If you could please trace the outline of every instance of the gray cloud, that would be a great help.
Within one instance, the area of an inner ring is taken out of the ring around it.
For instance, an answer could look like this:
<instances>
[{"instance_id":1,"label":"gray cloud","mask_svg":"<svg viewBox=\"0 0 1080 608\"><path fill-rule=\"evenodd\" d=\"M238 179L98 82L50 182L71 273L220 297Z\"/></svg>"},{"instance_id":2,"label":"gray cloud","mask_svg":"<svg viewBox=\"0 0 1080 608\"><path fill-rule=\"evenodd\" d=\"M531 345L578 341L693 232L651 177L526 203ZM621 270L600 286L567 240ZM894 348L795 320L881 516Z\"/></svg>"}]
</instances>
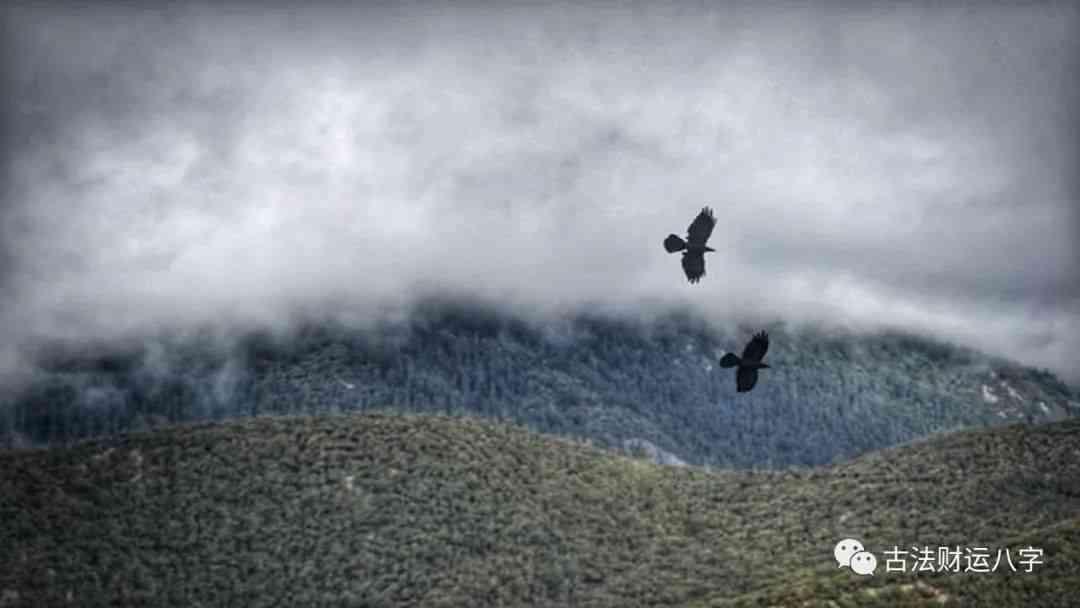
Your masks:
<instances>
[{"instance_id":1,"label":"gray cloud","mask_svg":"<svg viewBox=\"0 0 1080 608\"><path fill-rule=\"evenodd\" d=\"M194 6L149 12L119 7L80 10L62 4L6 10L8 41L8 185L0 224L8 260L1 310L5 348L0 369L14 370L21 352L42 339L117 336L208 323L246 327L281 324L299 315L340 314L361 322L406 306L424 291L450 289L502 301L528 314L594 305L632 308L644 302L689 303L716 319L780 317L864 327L892 325L946 337L1080 380L1080 287L1077 245L1077 11L1066 3L930 8L913 5L731 5L692 10L688 3L442 9L417 5L220 10ZM690 287L659 243L668 232L681 232L703 204L714 206L720 220L705 282Z\"/></svg>"}]
</instances>

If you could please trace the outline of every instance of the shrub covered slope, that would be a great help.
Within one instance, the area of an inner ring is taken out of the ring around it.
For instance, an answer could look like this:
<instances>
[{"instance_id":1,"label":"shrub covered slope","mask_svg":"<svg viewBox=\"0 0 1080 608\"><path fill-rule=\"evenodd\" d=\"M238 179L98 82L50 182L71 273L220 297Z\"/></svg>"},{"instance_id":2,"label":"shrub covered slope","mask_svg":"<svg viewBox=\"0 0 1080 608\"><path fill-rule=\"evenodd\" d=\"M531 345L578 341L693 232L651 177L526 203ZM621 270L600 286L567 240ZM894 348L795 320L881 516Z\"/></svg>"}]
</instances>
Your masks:
<instances>
[{"instance_id":1,"label":"shrub covered slope","mask_svg":"<svg viewBox=\"0 0 1080 608\"><path fill-rule=\"evenodd\" d=\"M866 605L1009 605L1023 597L1039 606L1065 606L1080 594L1076 573L1080 547L1080 420L960 432L874 453L830 467L784 471L719 471L659 465L488 420L428 415L380 414L310 417L259 417L98 439L68 447L0 452L0 603L7 605L237 605L468 606L520 605L635 606ZM892 545L1034 546L1045 550L1045 563L1032 573L855 575L833 563L832 546L844 536L855 536L879 556Z\"/></svg>"}]
</instances>

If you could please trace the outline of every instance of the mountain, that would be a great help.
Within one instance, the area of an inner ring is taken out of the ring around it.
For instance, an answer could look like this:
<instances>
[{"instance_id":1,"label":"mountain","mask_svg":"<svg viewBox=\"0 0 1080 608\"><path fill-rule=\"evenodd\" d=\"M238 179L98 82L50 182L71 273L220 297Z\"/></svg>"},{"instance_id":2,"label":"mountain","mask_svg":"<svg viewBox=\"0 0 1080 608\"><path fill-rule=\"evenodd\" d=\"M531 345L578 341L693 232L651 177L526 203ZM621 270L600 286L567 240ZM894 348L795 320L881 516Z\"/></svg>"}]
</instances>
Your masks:
<instances>
[{"instance_id":1,"label":"mountain","mask_svg":"<svg viewBox=\"0 0 1080 608\"><path fill-rule=\"evenodd\" d=\"M698 466L665 466L490 420L432 415L375 413L362 415L247 418L96 439L65 447L0 452L0 606L111 605L590 606L884 606L995 605L1070 606L1080 590L1080 420L970 430L879 451L831 466L783 471L708 471ZM1041 564L987 573L885 572L885 550L923 545L1012 550L1043 550ZM834 563L833 547L846 536L860 539L881 561L878 573L862 577Z\"/></svg>"},{"instance_id":2,"label":"mountain","mask_svg":"<svg viewBox=\"0 0 1080 608\"><path fill-rule=\"evenodd\" d=\"M57 350L45 360L44 371L29 388L0 405L0 435L13 445L38 445L181 422L265 414L314 414L394 407L414 411L477 415L514 421L533 430L589 440L600 446L650 452L663 461L730 467L780 468L793 465L813 466L959 428L1063 419L1080 412L1080 395L1049 374L931 340L893 333L866 335L769 325L772 343L759 384L750 394L736 394L733 373L716 365L724 351L740 350L754 327L716 328L693 316L674 313L649 320L588 316L543 324L527 322L489 309L443 303L420 308L407 322L362 331L329 324L303 327L289 334L253 334L229 341L209 334L144 342L119 351L93 345Z\"/></svg>"}]
</instances>

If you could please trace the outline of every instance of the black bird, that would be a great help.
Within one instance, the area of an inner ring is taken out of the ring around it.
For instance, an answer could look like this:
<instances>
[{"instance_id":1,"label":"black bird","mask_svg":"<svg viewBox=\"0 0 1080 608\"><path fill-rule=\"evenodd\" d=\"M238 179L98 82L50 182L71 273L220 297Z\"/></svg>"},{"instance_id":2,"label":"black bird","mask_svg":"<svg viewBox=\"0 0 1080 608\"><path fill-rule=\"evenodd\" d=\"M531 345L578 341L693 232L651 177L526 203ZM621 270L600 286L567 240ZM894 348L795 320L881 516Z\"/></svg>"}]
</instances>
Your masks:
<instances>
[{"instance_id":1,"label":"black bird","mask_svg":"<svg viewBox=\"0 0 1080 608\"><path fill-rule=\"evenodd\" d=\"M690 284L696 283L706 274L704 253L716 251L706 246L706 242L710 236L716 223L717 222L710 207L705 207L688 227L686 241L674 234L670 234L664 241L664 247L670 253L684 251L682 258L682 266Z\"/></svg>"},{"instance_id":2,"label":"black bird","mask_svg":"<svg viewBox=\"0 0 1080 608\"><path fill-rule=\"evenodd\" d=\"M725 368L736 367L736 380L737 392L746 392L751 390L756 384L758 377L758 369L769 368L762 360L765 355L769 345L769 339L767 333L763 331L754 335L744 350L741 358L733 353L727 353L720 359L720 366Z\"/></svg>"}]
</instances>

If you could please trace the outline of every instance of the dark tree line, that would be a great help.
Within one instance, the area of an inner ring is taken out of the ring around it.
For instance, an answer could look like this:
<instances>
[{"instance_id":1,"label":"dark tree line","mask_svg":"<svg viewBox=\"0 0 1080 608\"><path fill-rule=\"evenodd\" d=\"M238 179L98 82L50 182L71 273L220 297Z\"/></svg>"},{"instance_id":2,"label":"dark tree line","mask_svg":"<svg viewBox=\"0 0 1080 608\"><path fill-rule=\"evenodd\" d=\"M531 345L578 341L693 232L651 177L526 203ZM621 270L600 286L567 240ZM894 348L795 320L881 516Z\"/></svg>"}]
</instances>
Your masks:
<instances>
[{"instance_id":1,"label":"dark tree line","mask_svg":"<svg viewBox=\"0 0 1080 608\"><path fill-rule=\"evenodd\" d=\"M772 327L771 365L753 392L736 396L732 375L716 365L721 353L744 343L745 334L716 332L695 319L677 315L648 324L601 318L581 318L552 330L488 312L453 309L427 311L408 326L364 333L331 326L307 327L285 339L256 334L227 344L204 340L162 341L96 360L83 357L54 362L26 391L0 403L0 435L7 444L47 444L174 423L252 415L322 414L390 407L416 411L475 414L512 420L541 432L568 434L613 447L630 438L644 439L688 462L730 466L814 465L961 426L994 424L1047 415L1037 404L1039 400L1067 413L1072 391L1047 373L1007 366L971 352L907 336L836 336ZM1025 395L1022 411L1004 417L981 398L981 386L1003 378Z\"/></svg>"}]
</instances>

